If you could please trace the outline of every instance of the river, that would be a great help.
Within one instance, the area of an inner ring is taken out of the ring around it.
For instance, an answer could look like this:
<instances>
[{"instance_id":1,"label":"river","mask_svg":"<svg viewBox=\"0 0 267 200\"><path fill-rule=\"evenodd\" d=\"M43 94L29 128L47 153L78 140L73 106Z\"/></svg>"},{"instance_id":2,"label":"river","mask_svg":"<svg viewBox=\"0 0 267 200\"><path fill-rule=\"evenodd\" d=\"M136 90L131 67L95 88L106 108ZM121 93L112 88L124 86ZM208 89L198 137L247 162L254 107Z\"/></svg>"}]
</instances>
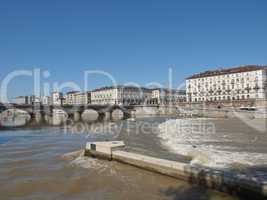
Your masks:
<instances>
[{"instance_id":1,"label":"river","mask_svg":"<svg viewBox=\"0 0 267 200\"><path fill-rule=\"evenodd\" d=\"M59 127L25 128L10 130L0 130L0 199L7 200L34 200L38 199L45 200L51 199L64 200L72 199L79 200L87 199L97 200L108 199L112 200L125 199L156 199L176 200L205 199L227 200L239 198L218 192L189 184L185 182L149 172L119 163L99 160L68 154L84 148L87 141L121 139L126 142L128 150L158 157L189 162L186 158L180 155L185 153L183 145L188 145L187 137L183 142L173 135L167 136L163 129L158 128L166 123L171 123L171 119L157 117L159 118L146 118L135 121L125 121L113 123L98 124L86 129L82 124L78 125L73 129ZM236 146L236 149L230 147L231 151L263 154L267 153L267 143L266 134L252 128L240 121L226 120L207 120L213 123L217 131L217 135L208 142L206 138L197 142L191 138L190 143L192 149L203 149L203 144L217 146L222 150L222 146L226 147ZM239 144L235 144L228 141L232 138L242 137L233 141ZM220 140L220 136L229 140ZM244 135L241 134L242 130L246 130ZM252 147L245 146L244 143L250 146L253 141ZM112 126L112 131L106 128Z\"/></svg>"}]
</instances>

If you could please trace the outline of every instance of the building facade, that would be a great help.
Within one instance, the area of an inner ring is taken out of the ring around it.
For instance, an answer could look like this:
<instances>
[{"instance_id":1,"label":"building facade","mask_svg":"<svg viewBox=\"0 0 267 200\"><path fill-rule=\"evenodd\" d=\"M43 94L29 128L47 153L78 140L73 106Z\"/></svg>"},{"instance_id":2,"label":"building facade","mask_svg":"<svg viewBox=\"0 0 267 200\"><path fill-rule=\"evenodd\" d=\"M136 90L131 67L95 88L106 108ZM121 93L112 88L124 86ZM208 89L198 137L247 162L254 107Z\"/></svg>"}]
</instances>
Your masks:
<instances>
[{"instance_id":1,"label":"building facade","mask_svg":"<svg viewBox=\"0 0 267 200\"><path fill-rule=\"evenodd\" d=\"M29 105L30 104L29 101L29 97L27 96L19 96L14 99L14 103L20 105Z\"/></svg>"},{"instance_id":2,"label":"building facade","mask_svg":"<svg viewBox=\"0 0 267 200\"><path fill-rule=\"evenodd\" d=\"M180 90L161 88L157 88L153 90L152 91L152 98L153 104L164 105L176 105L182 102L186 102L186 91L184 90Z\"/></svg>"},{"instance_id":3,"label":"building facade","mask_svg":"<svg viewBox=\"0 0 267 200\"><path fill-rule=\"evenodd\" d=\"M81 92L79 93L75 93L74 98L74 104L77 105L87 105L91 103L91 93L89 92Z\"/></svg>"},{"instance_id":4,"label":"building facade","mask_svg":"<svg viewBox=\"0 0 267 200\"><path fill-rule=\"evenodd\" d=\"M51 103L51 97L49 96L41 96L40 100L41 98L41 104L44 105L50 105Z\"/></svg>"},{"instance_id":5,"label":"building facade","mask_svg":"<svg viewBox=\"0 0 267 200\"><path fill-rule=\"evenodd\" d=\"M41 98L33 95L34 96L30 96L30 100L31 104L41 104Z\"/></svg>"},{"instance_id":6,"label":"building facade","mask_svg":"<svg viewBox=\"0 0 267 200\"><path fill-rule=\"evenodd\" d=\"M65 98L65 104L69 105L73 105L76 104L76 95L80 93L79 91L69 91L71 92L67 92L64 98Z\"/></svg>"},{"instance_id":7,"label":"building facade","mask_svg":"<svg viewBox=\"0 0 267 200\"><path fill-rule=\"evenodd\" d=\"M91 102L92 104L117 105L140 105L145 104L149 99L150 101L152 94L152 89L134 87L130 86L118 86L116 87L105 87L97 89L91 92Z\"/></svg>"},{"instance_id":8,"label":"building facade","mask_svg":"<svg viewBox=\"0 0 267 200\"><path fill-rule=\"evenodd\" d=\"M65 95L67 94L63 95L62 100L62 105L67 105L67 95Z\"/></svg>"},{"instance_id":9,"label":"building facade","mask_svg":"<svg viewBox=\"0 0 267 200\"><path fill-rule=\"evenodd\" d=\"M51 100L52 98L52 105L62 105L63 101L63 94L60 92L53 92L52 95Z\"/></svg>"},{"instance_id":10,"label":"building facade","mask_svg":"<svg viewBox=\"0 0 267 200\"><path fill-rule=\"evenodd\" d=\"M266 99L267 93L266 88L267 66L241 66L241 67L226 69L212 71L208 71L188 77L186 81L186 90L187 102L191 102L226 101L242 100L261 99Z\"/></svg>"},{"instance_id":11,"label":"building facade","mask_svg":"<svg viewBox=\"0 0 267 200\"><path fill-rule=\"evenodd\" d=\"M39 97L32 95L30 96L19 96L14 99L14 103L16 104L23 105L30 105L37 104L41 103L40 97Z\"/></svg>"},{"instance_id":12,"label":"building facade","mask_svg":"<svg viewBox=\"0 0 267 200\"><path fill-rule=\"evenodd\" d=\"M86 92L70 91L72 92L68 92L64 97L64 103L62 104L69 105L85 105L90 104L91 100L91 94L90 92Z\"/></svg>"}]
</instances>

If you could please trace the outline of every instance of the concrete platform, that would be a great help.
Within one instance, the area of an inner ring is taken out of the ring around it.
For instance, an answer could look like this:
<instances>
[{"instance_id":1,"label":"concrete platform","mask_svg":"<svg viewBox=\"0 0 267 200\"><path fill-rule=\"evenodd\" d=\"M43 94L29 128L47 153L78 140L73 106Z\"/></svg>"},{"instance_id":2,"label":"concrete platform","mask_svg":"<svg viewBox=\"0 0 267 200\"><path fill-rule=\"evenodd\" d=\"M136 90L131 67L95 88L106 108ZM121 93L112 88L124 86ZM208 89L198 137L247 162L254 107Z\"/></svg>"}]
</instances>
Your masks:
<instances>
[{"instance_id":1,"label":"concrete platform","mask_svg":"<svg viewBox=\"0 0 267 200\"><path fill-rule=\"evenodd\" d=\"M115 141L113 142L103 142L87 143L86 148L86 155L104 159L113 160L140 168L150 171L162 174L168 176L184 180L214 189L232 194L236 194L248 197L249 196L254 199L267 199L267 182L262 182L257 179L249 177L243 174L226 172L218 170L202 167L196 167L185 163L167 160L143 155L124 151L122 149L125 145L123 141Z\"/></svg>"},{"instance_id":2,"label":"concrete platform","mask_svg":"<svg viewBox=\"0 0 267 200\"><path fill-rule=\"evenodd\" d=\"M121 148L125 147L125 145L123 141L108 141L104 142L96 142L88 143L86 144L85 155L90 155L95 157L99 157L103 159L106 159L111 160L112 158L113 151L118 149Z\"/></svg>"}]
</instances>

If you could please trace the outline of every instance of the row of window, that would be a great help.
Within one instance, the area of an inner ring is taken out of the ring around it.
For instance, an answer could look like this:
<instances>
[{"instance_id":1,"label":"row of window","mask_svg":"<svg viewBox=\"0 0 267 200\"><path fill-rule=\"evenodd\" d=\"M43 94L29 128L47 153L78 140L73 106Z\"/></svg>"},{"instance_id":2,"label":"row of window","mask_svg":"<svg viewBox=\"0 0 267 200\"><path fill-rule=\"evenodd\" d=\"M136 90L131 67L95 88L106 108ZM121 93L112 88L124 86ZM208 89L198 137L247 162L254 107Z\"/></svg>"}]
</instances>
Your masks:
<instances>
[{"instance_id":1,"label":"row of window","mask_svg":"<svg viewBox=\"0 0 267 200\"><path fill-rule=\"evenodd\" d=\"M250 76L259 77L256 75L261 75L261 71L256 71L252 72L242 73L231 74L223 75L208 77L201 78L195 79L191 79L187 81L192 82L208 81L213 80L232 78L244 77L249 78L248 76Z\"/></svg>"},{"instance_id":2,"label":"row of window","mask_svg":"<svg viewBox=\"0 0 267 200\"><path fill-rule=\"evenodd\" d=\"M201 95L205 95L209 96L218 95L235 94L255 94L259 93L259 91L249 90L242 90L228 91L214 90L216 91L210 90L206 91L204 91L196 92L198 91L188 92L187 95L195 95L193 96Z\"/></svg>"},{"instance_id":3,"label":"row of window","mask_svg":"<svg viewBox=\"0 0 267 200\"><path fill-rule=\"evenodd\" d=\"M203 101L215 101L230 100L241 100L250 99L250 95L243 95L234 97L227 96L219 97L203 98L194 98L195 103L196 102ZM192 99L189 99L190 102L192 102ZM258 98L257 96L256 98Z\"/></svg>"},{"instance_id":4,"label":"row of window","mask_svg":"<svg viewBox=\"0 0 267 200\"><path fill-rule=\"evenodd\" d=\"M259 79L257 75L256 77L252 77L240 78L232 79L234 78L230 79L214 79L204 80L206 79L192 80L188 82L191 83L195 83L193 84L200 83L211 83L209 84L216 83L228 83L232 82L231 83L237 82L254 81L258 81Z\"/></svg>"}]
</instances>

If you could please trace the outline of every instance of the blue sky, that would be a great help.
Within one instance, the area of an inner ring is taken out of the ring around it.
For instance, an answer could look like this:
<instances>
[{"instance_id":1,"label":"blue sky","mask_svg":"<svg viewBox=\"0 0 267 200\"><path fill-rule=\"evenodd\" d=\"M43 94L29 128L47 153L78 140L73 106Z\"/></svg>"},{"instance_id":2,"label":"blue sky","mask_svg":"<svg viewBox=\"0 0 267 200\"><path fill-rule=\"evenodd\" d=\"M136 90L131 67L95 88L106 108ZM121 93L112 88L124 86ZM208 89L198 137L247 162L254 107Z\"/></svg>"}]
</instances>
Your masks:
<instances>
[{"instance_id":1,"label":"blue sky","mask_svg":"<svg viewBox=\"0 0 267 200\"><path fill-rule=\"evenodd\" d=\"M144 85L153 80L167 85L168 77L168 68L173 67L174 85L179 85L189 74L220 67L228 67L246 64L267 64L267 0L261 0L176 0L172 1L154 0L120 0L97 0L93 1L87 0L68 1L64 0L34 0L16 1L12 0L6 1L0 0L0 80L4 79L7 74L15 70L30 70L37 67L50 72L51 76L43 81L50 82L58 81L60 83L67 81L73 81L81 85L83 84L83 70L103 70L112 74L119 83L134 82ZM10 85L10 96L32 94L32 79L25 77L14 80ZM90 77L90 88L112 84L106 79L99 76Z\"/></svg>"}]
</instances>

